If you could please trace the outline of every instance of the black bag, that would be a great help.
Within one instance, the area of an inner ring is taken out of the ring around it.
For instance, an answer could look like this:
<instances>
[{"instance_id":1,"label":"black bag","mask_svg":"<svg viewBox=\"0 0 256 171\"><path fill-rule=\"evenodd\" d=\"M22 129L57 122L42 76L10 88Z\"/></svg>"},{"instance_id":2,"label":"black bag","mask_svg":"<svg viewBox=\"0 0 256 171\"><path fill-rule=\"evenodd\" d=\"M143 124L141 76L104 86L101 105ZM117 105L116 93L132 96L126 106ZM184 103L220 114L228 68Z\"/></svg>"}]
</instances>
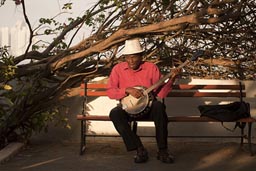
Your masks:
<instances>
[{"instance_id":1,"label":"black bag","mask_svg":"<svg viewBox=\"0 0 256 171\"><path fill-rule=\"evenodd\" d=\"M233 102L233 103L222 105L202 105L198 106L198 108L201 114L201 116L206 116L223 122L232 121L236 121L242 118L250 117L250 104L245 102Z\"/></svg>"}]
</instances>

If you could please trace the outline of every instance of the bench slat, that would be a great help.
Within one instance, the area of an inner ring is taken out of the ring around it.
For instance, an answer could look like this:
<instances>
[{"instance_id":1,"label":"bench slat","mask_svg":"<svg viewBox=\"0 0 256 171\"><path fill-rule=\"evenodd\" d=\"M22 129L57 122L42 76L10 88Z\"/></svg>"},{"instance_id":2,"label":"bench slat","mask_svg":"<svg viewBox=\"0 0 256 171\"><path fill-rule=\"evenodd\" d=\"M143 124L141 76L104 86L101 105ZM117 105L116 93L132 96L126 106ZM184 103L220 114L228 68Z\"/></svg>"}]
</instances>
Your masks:
<instances>
[{"instance_id":1,"label":"bench slat","mask_svg":"<svg viewBox=\"0 0 256 171\"><path fill-rule=\"evenodd\" d=\"M225 89L240 90L240 85L192 85L184 84L180 84L178 85L173 85L173 89L182 90L184 90L188 89L186 90L201 89ZM105 89L107 88L107 84L95 83L88 83L87 86L88 89ZM83 89L85 88L85 83L82 83L80 87ZM245 85L241 85L241 87L243 90L245 89Z\"/></svg>"},{"instance_id":2,"label":"bench slat","mask_svg":"<svg viewBox=\"0 0 256 171\"><path fill-rule=\"evenodd\" d=\"M180 84L178 85L173 85L173 89L168 95L168 97L239 97L240 95L240 85L194 85ZM80 96L84 96L87 92L87 96L95 96L93 97L102 96L107 96L106 92L107 84L103 83L88 83L85 88L85 83L81 83L81 88L84 89L80 92ZM241 87L242 91L245 91L245 87L244 83ZM246 93L242 92L242 97L246 97ZM209 91L214 90L213 93ZM86 87L86 92L84 90ZM205 91L200 91L200 90L204 90ZM224 91L229 90L226 92ZM192 90L197 90L195 91Z\"/></svg>"},{"instance_id":3,"label":"bench slat","mask_svg":"<svg viewBox=\"0 0 256 171\"><path fill-rule=\"evenodd\" d=\"M87 93L87 96L95 96L93 97L102 96L107 96L107 95L106 91L92 91L88 90L86 93ZM80 96L84 96L85 95L85 92L80 92Z\"/></svg>"},{"instance_id":4,"label":"bench slat","mask_svg":"<svg viewBox=\"0 0 256 171\"><path fill-rule=\"evenodd\" d=\"M106 121L110 121L110 120L109 116L97 115L86 115L78 114L77 117L78 120L91 120Z\"/></svg>"},{"instance_id":5,"label":"bench slat","mask_svg":"<svg viewBox=\"0 0 256 171\"><path fill-rule=\"evenodd\" d=\"M88 83L87 86L87 88L100 89L106 89L107 88L107 84L92 83ZM84 89L85 87L85 83L82 83L80 87L80 88Z\"/></svg>"},{"instance_id":6,"label":"bench slat","mask_svg":"<svg viewBox=\"0 0 256 171\"><path fill-rule=\"evenodd\" d=\"M199 116L168 116L168 121L171 122L220 122L220 121L204 116L203 117ZM110 120L109 116L101 115L85 115L79 114L78 116L77 114L77 119L80 120L87 120L104 121L110 121ZM251 118L243 118L237 121L242 122L256 122L256 119L249 117ZM153 122L150 120L140 120L143 121L148 121ZM232 122L234 121L229 121ZM140 121L139 119L138 121Z\"/></svg>"},{"instance_id":7,"label":"bench slat","mask_svg":"<svg viewBox=\"0 0 256 171\"><path fill-rule=\"evenodd\" d=\"M173 91L169 93L167 97L239 97L240 95L240 93L238 92L188 92L184 91L180 92L175 92ZM107 96L107 95L106 91L95 91L89 90L85 93L87 93L87 96L93 96L95 97L100 96ZM80 94L80 96L84 96L85 92L83 91L81 91ZM244 98L246 95L246 93L243 92L242 95Z\"/></svg>"},{"instance_id":8,"label":"bench slat","mask_svg":"<svg viewBox=\"0 0 256 171\"><path fill-rule=\"evenodd\" d=\"M240 96L240 92L186 92L184 91L180 92L176 92L172 91L174 92L170 92L167 97L238 97ZM246 93L242 93L242 96L245 97L246 95Z\"/></svg>"},{"instance_id":9,"label":"bench slat","mask_svg":"<svg viewBox=\"0 0 256 171\"><path fill-rule=\"evenodd\" d=\"M168 116L168 121L171 122L221 122L221 121L214 119L204 116L200 117L202 116ZM238 120L238 122L255 122L256 120L250 117L246 118L243 118ZM235 122L233 121L228 121L231 122Z\"/></svg>"},{"instance_id":10,"label":"bench slat","mask_svg":"<svg viewBox=\"0 0 256 171\"><path fill-rule=\"evenodd\" d=\"M184 84L180 84L178 85L173 85L173 87L174 91L175 89L180 90L190 90L205 89L223 89L223 90L225 89L240 90L240 85L190 85ZM245 85L241 85L241 87L244 91L245 88Z\"/></svg>"}]
</instances>

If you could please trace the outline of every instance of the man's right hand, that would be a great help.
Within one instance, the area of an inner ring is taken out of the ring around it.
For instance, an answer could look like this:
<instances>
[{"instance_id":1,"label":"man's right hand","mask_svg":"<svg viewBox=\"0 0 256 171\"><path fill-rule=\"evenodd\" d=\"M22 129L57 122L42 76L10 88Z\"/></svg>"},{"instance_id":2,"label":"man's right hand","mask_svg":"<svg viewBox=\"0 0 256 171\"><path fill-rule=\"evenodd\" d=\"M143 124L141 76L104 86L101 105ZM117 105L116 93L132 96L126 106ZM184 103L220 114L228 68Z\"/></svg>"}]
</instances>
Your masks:
<instances>
[{"instance_id":1,"label":"man's right hand","mask_svg":"<svg viewBox=\"0 0 256 171\"><path fill-rule=\"evenodd\" d=\"M125 92L130 95L131 95L136 98L138 99L139 98L143 96L144 96L143 91L142 91L139 89L133 87L130 87L126 88Z\"/></svg>"}]
</instances>

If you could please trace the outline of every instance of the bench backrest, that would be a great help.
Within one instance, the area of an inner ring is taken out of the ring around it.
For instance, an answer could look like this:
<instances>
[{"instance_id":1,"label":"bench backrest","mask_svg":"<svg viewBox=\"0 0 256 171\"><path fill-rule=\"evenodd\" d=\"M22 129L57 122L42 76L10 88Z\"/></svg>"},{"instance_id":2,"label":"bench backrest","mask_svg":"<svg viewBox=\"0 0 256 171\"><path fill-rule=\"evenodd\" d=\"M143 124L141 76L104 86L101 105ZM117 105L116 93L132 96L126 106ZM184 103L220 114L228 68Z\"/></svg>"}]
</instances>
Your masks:
<instances>
[{"instance_id":1,"label":"bench backrest","mask_svg":"<svg viewBox=\"0 0 256 171\"><path fill-rule=\"evenodd\" d=\"M240 82L238 83L240 84L224 85L209 85L205 84L195 85L184 84L174 85L172 90L168 95L168 97L236 97L240 98L241 101L243 97L246 97L245 86L245 85ZM81 91L80 95L83 96L95 96L93 97L102 96L106 96L106 90L107 84L101 83L82 83L81 86L82 91Z\"/></svg>"}]
</instances>

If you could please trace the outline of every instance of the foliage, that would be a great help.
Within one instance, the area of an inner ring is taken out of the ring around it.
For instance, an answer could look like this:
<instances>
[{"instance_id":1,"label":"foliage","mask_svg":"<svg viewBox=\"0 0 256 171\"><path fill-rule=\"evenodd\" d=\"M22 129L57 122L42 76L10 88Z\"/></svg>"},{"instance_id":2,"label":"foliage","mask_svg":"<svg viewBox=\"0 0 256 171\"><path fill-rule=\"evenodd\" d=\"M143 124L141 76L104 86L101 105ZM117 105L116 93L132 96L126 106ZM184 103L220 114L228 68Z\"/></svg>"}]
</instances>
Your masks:
<instances>
[{"instance_id":1,"label":"foliage","mask_svg":"<svg viewBox=\"0 0 256 171\"><path fill-rule=\"evenodd\" d=\"M50 108L34 109L34 102L29 99L33 99L38 88L43 88L47 87L42 84L48 84L38 80L30 77L26 80L20 79L15 79L15 73L16 67L13 62L13 56L9 56L8 50L7 46L0 49L0 61L1 65L0 72L4 79L3 83L0 84L0 135L0 149L11 141L17 141L18 138L24 140L31 136L33 132L39 132L43 130L47 131L47 125L49 121L53 121L57 119L59 121L64 121L60 124L64 124L68 127L66 118L62 116L59 112L57 105L53 105ZM29 81L33 80L34 82Z\"/></svg>"},{"instance_id":2,"label":"foliage","mask_svg":"<svg viewBox=\"0 0 256 171\"><path fill-rule=\"evenodd\" d=\"M95 77L108 75L113 65L123 59L120 54L125 40L134 37L140 37L146 50L144 56L145 60L149 60L156 63L164 72L186 60L197 49L205 50L205 55L192 65L183 69L183 78L192 77L219 79L232 79L249 80L253 79L256 68L255 57L255 32L256 6L254 0L202 0L198 1L192 0L175 0L171 1L161 0L100 0L82 15L75 18L68 18L64 22L58 21L58 17L48 18L41 17L39 26L32 29L26 14L24 1L20 1L24 11L24 16L31 32L30 42L29 46L32 46L32 51L27 50L25 54L12 58L8 58L7 62L0 63L1 70L8 65L12 66L4 72L11 78L0 78L1 84L17 82L14 89L7 93L13 96L10 100L16 107L10 107L9 115L21 117L12 125L7 125L9 131L1 129L1 134L6 138L10 133L20 129L26 122L35 123L39 120L44 122L52 119L51 115L55 116L55 110L58 106L59 96L67 97L66 90L79 85L84 78L91 79ZM90 28L92 34L77 43L73 41L83 28ZM63 10L72 10L72 2L64 5ZM45 39L41 37L39 41L32 45L32 39L44 35ZM25 64L19 64L26 59L32 61ZM39 129L29 125L34 130ZM45 37L52 37L51 41Z\"/></svg>"}]
</instances>

